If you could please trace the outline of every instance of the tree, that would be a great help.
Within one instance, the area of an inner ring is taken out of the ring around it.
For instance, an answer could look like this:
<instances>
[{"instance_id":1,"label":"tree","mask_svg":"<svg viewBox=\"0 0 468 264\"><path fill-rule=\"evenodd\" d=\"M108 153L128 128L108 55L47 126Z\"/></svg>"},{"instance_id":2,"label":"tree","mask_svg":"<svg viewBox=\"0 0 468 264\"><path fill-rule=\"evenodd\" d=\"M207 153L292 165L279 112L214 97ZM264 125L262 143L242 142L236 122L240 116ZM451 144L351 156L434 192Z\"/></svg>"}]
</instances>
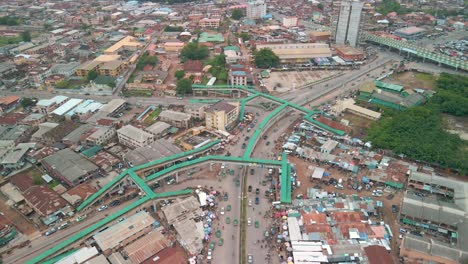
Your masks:
<instances>
[{"instance_id":1,"label":"tree","mask_svg":"<svg viewBox=\"0 0 468 264\"><path fill-rule=\"evenodd\" d=\"M155 66L157 64L158 60L159 59L155 56L150 56L148 51L147 51L139 57L136 67L136 69L141 70L147 65Z\"/></svg>"},{"instance_id":2,"label":"tree","mask_svg":"<svg viewBox=\"0 0 468 264\"><path fill-rule=\"evenodd\" d=\"M88 72L87 76L87 80L89 81L93 80L97 78L98 74L95 70L92 70Z\"/></svg>"},{"instance_id":3,"label":"tree","mask_svg":"<svg viewBox=\"0 0 468 264\"><path fill-rule=\"evenodd\" d=\"M324 9L324 5L321 3L320 2L317 6L318 9L323 10Z\"/></svg>"},{"instance_id":4,"label":"tree","mask_svg":"<svg viewBox=\"0 0 468 264\"><path fill-rule=\"evenodd\" d=\"M176 89L176 93L179 95L191 94L192 92L192 83L190 79L184 78L177 81Z\"/></svg>"},{"instance_id":5,"label":"tree","mask_svg":"<svg viewBox=\"0 0 468 264\"><path fill-rule=\"evenodd\" d=\"M179 26L171 26L169 25L165 27L164 30L166 32L180 32L184 31L183 27Z\"/></svg>"},{"instance_id":6,"label":"tree","mask_svg":"<svg viewBox=\"0 0 468 264\"><path fill-rule=\"evenodd\" d=\"M20 103L23 108L28 108L26 107L34 106L36 104L37 100L30 98L23 98Z\"/></svg>"},{"instance_id":7,"label":"tree","mask_svg":"<svg viewBox=\"0 0 468 264\"><path fill-rule=\"evenodd\" d=\"M468 77L464 76L445 73L441 73L436 82L436 94L429 100L429 105L442 112L445 113L457 116L464 116L468 115Z\"/></svg>"},{"instance_id":8,"label":"tree","mask_svg":"<svg viewBox=\"0 0 468 264\"><path fill-rule=\"evenodd\" d=\"M68 88L70 84L69 83L67 80L63 80L58 82L54 85L58 88L63 89Z\"/></svg>"},{"instance_id":9,"label":"tree","mask_svg":"<svg viewBox=\"0 0 468 264\"><path fill-rule=\"evenodd\" d=\"M0 17L0 25L6 25L10 26L19 25L20 21L19 19L15 17L3 16L4 17Z\"/></svg>"},{"instance_id":10,"label":"tree","mask_svg":"<svg viewBox=\"0 0 468 264\"><path fill-rule=\"evenodd\" d=\"M243 41L247 41L251 39L250 38L251 36L247 33L243 32L239 34L239 37L242 38Z\"/></svg>"},{"instance_id":11,"label":"tree","mask_svg":"<svg viewBox=\"0 0 468 264\"><path fill-rule=\"evenodd\" d=\"M177 79L178 80L182 79L182 77L183 79L185 75L185 71L183 70L179 70L175 72L175 76Z\"/></svg>"},{"instance_id":12,"label":"tree","mask_svg":"<svg viewBox=\"0 0 468 264\"><path fill-rule=\"evenodd\" d=\"M417 160L421 160L442 166L457 169L462 173L468 172L468 158L467 143L461 140L458 135L454 135L447 132L442 118L437 111L425 106L419 106L400 112L384 112L384 117L371 125L367 131L368 133L367 140L372 142L372 147L380 149L390 149L396 154L403 154L410 158Z\"/></svg>"},{"instance_id":13,"label":"tree","mask_svg":"<svg viewBox=\"0 0 468 264\"><path fill-rule=\"evenodd\" d=\"M108 86L112 88L115 88L116 86L116 82L114 81L109 81L111 82L107 83Z\"/></svg>"},{"instance_id":14,"label":"tree","mask_svg":"<svg viewBox=\"0 0 468 264\"><path fill-rule=\"evenodd\" d=\"M263 48L259 50L260 51L254 53L255 63L256 67L261 68L263 68L276 67L279 63L280 62L279 58L271 49L267 48Z\"/></svg>"},{"instance_id":15,"label":"tree","mask_svg":"<svg viewBox=\"0 0 468 264\"><path fill-rule=\"evenodd\" d=\"M202 45L197 44L199 43L195 43L191 42L193 43L189 43L181 50L180 55L180 57L182 61L191 60L202 60L208 57L209 53L209 49L206 46Z\"/></svg>"},{"instance_id":16,"label":"tree","mask_svg":"<svg viewBox=\"0 0 468 264\"><path fill-rule=\"evenodd\" d=\"M21 37L24 42L30 42L31 40L31 35L29 31L24 31L21 33Z\"/></svg>"},{"instance_id":17,"label":"tree","mask_svg":"<svg viewBox=\"0 0 468 264\"><path fill-rule=\"evenodd\" d=\"M234 9L232 12L232 13L231 17L235 20L238 20L242 18L243 16L244 18L244 14L242 10L240 9Z\"/></svg>"}]
</instances>

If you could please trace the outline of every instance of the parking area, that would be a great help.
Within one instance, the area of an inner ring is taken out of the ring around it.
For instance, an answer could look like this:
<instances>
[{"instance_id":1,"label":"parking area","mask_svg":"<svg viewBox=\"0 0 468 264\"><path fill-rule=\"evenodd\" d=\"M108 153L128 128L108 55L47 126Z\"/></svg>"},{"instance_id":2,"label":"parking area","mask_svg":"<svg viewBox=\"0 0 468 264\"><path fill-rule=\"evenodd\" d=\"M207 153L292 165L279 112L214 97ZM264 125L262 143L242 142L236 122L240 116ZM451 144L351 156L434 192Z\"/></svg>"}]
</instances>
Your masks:
<instances>
[{"instance_id":1,"label":"parking area","mask_svg":"<svg viewBox=\"0 0 468 264\"><path fill-rule=\"evenodd\" d=\"M262 79L263 83L271 94L272 92L283 93L289 91L295 87L299 87L309 83L315 82L319 80L333 76L341 73L341 71L327 71L320 70L316 71L291 71L271 72L269 78Z\"/></svg>"}]
</instances>

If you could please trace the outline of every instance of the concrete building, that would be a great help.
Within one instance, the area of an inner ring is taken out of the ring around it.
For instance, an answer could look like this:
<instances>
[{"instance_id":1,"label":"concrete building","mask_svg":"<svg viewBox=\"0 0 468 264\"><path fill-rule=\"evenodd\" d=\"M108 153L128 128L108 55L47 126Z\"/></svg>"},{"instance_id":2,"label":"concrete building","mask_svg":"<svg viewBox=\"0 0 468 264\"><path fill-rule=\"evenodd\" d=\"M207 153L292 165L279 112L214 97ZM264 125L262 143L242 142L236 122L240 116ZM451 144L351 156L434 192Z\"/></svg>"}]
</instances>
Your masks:
<instances>
[{"instance_id":1,"label":"concrete building","mask_svg":"<svg viewBox=\"0 0 468 264\"><path fill-rule=\"evenodd\" d=\"M152 226L155 220L148 212L141 211L116 224L101 232L99 232L93 236L96 243L105 254L110 253L112 249L118 247L125 246L135 240L144 235L153 229Z\"/></svg>"},{"instance_id":2,"label":"concrete building","mask_svg":"<svg viewBox=\"0 0 468 264\"><path fill-rule=\"evenodd\" d=\"M186 113L169 110L165 110L160 113L159 117L161 121L166 122L177 128L189 128L192 124L191 119L191 115L190 115Z\"/></svg>"},{"instance_id":3,"label":"concrete building","mask_svg":"<svg viewBox=\"0 0 468 264\"><path fill-rule=\"evenodd\" d=\"M60 181L60 182L68 184L70 186L74 186L85 181L90 178L96 177L99 172L99 168L94 164L81 155L75 152L70 149L66 148L57 152L54 154L43 159L42 164L50 176Z\"/></svg>"},{"instance_id":4,"label":"concrete building","mask_svg":"<svg viewBox=\"0 0 468 264\"><path fill-rule=\"evenodd\" d=\"M262 44L256 45L256 49L259 50L263 48L268 48L272 50L280 59L281 63L308 63L311 59L318 58L331 57L332 55L331 49L329 48L328 44L322 43L289 43L287 44Z\"/></svg>"},{"instance_id":5,"label":"concrete building","mask_svg":"<svg viewBox=\"0 0 468 264\"><path fill-rule=\"evenodd\" d=\"M209 129L219 130L224 131L228 128L235 123L238 118L239 114L239 104L229 102L221 101L211 106L205 111L205 115L206 127Z\"/></svg>"},{"instance_id":6,"label":"concrete building","mask_svg":"<svg viewBox=\"0 0 468 264\"><path fill-rule=\"evenodd\" d=\"M159 139L152 143L135 149L129 152L124 155L124 159L131 167L140 165L148 162L177 154L183 152L179 148L166 139Z\"/></svg>"},{"instance_id":7,"label":"concrete building","mask_svg":"<svg viewBox=\"0 0 468 264\"><path fill-rule=\"evenodd\" d=\"M422 37L426 34L426 30L423 28L416 27L412 26L413 27L407 27L395 30L394 34L399 37L404 38L408 40L413 40L418 39Z\"/></svg>"},{"instance_id":8,"label":"concrete building","mask_svg":"<svg viewBox=\"0 0 468 264\"><path fill-rule=\"evenodd\" d=\"M87 142L97 145L102 145L106 143L116 135L116 131L115 127L111 126L103 126L105 127L100 127L94 132L89 136L86 138Z\"/></svg>"},{"instance_id":9,"label":"concrete building","mask_svg":"<svg viewBox=\"0 0 468 264\"><path fill-rule=\"evenodd\" d=\"M347 46L338 46L335 48L339 57L346 61L361 61L365 59L365 53L360 50L359 49Z\"/></svg>"},{"instance_id":10,"label":"concrete building","mask_svg":"<svg viewBox=\"0 0 468 264\"><path fill-rule=\"evenodd\" d=\"M119 76L123 71L125 67L125 62L120 60L113 60L115 61L110 61L103 64L99 66L99 71L98 71L100 75L110 76L115 77Z\"/></svg>"},{"instance_id":11,"label":"concrete building","mask_svg":"<svg viewBox=\"0 0 468 264\"><path fill-rule=\"evenodd\" d=\"M57 108L66 103L69 99L67 96L59 95L49 99L43 99L38 101L35 107L35 110L46 115L47 115L52 111Z\"/></svg>"},{"instance_id":12,"label":"concrete building","mask_svg":"<svg viewBox=\"0 0 468 264\"><path fill-rule=\"evenodd\" d=\"M339 12L338 19L335 31L335 40L336 44L345 45L349 45L353 47L358 46L360 38L361 32L362 14L362 10L364 3L357 1L342 1Z\"/></svg>"},{"instance_id":13,"label":"concrete building","mask_svg":"<svg viewBox=\"0 0 468 264\"><path fill-rule=\"evenodd\" d=\"M144 46L144 43L140 42L135 38L131 36L127 36L121 40L110 47L104 51L104 54L109 55L118 54L119 50L125 49L134 51Z\"/></svg>"},{"instance_id":14,"label":"concrete building","mask_svg":"<svg viewBox=\"0 0 468 264\"><path fill-rule=\"evenodd\" d=\"M127 125L117 130L117 132L119 143L131 148L136 148L145 146L152 143L154 140L154 136L151 134L145 131L135 127L131 125Z\"/></svg>"},{"instance_id":15,"label":"concrete building","mask_svg":"<svg viewBox=\"0 0 468 264\"><path fill-rule=\"evenodd\" d=\"M248 77L246 72L244 71L230 71L229 74L229 83L232 85L243 85L243 86L247 85L247 81Z\"/></svg>"},{"instance_id":16,"label":"concrete building","mask_svg":"<svg viewBox=\"0 0 468 264\"><path fill-rule=\"evenodd\" d=\"M207 104L197 103L190 103L186 105L185 104L184 111L189 114L194 118L196 118L202 120L205 118L205 111L208 107L208 105Z\"/></svg>"},{"instance_id":17,"label":"concrete building","mask_svg":"<svg viewBox=\"0 0 468 264\"><path fill-rule=\"evenodd\" d=\"M171 125L167 123L163 122L157 122L152 125L144 129L146 131L152 134L155 138L156 139L163 137L168 134L169 130L171 127Z\"/></svg>"},{"instance_id":18,"label":"concrete building","mask_svg":"<svg viewBox=\"0 0 468 264\"><path fill-rule=\"evenodd\" d=\"M246 13L247 18L252 19L260 19L266 15L266 12L267 6L265 2L265 0L248 0L247 4Z\"/></svg>"},{"instance_id":19,"label":"concrete building","mask_svg":"<svg viewBox=\"0 0 468 264\"><path fill-rule=\"evenodd\" d=\"M218 28L220 25L220 19L218 18L204 18L199 21L199 25L200 27L205 29L206 28Z\"/></svg>"},{"instance_id":20,"label":"concrete building","mask_svg":"<svg viewBox=\"0 0 468 264\"><path fill-rule=\"evenodd\" d=\"M294 27L298 26L298 18L293 16L286 16L288 17L283 17L282 21L282 25L285 27Z\"/></svg>"}]
</instances>

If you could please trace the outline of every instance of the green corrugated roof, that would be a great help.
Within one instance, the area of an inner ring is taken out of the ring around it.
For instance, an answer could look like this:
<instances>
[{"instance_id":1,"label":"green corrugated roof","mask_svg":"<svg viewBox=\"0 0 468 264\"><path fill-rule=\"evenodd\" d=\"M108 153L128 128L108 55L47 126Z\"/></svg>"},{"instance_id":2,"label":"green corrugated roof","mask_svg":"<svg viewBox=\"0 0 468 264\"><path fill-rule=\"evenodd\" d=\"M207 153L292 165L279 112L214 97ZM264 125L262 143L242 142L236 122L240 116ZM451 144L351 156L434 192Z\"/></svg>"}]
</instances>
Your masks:
<instances>
[{"instance_id":1,"label":"green corrugated roof","mask_svg":"<svg viewBox=\"0 0 468 264\"><path fill-rule=\"evenodd\" d=\"M404 87L399 85L387 83L375 80L374 82L376 86L382 89L385 89L390 91L399 93L403 91L404 89Z\"/></svg>"},{"instance_id":2,"label":"green corrugated roof","mask_svg":"<svg viewBox=\"0 0 468 264\"><path fill-rule=\"evenodd\" d=\"M238 52L240 51L240 48L236 46L228 46L224 47L224 49L225 51L230 50Z\"/></svg>"},{"instance_id":3,"label":"green corrugated roof","mask_svg":"<svg viewBox=\"0 0 468 264\"><path fill-rule=\"evenodd\" d=\"M100 145L96 145L92 147L85 150L80 153L88 158L90 158L94 156L100 151L103 149Z\"/></svg>"},{"instance_id":4,"label":"green corrugated roof","mask_svg":"<svg viewBox=\"0 0 468 264\"><path fill-rule=\"evenodd\" d=\"M199 39L198 37L198 42L202 43L203 42L224 42L224 38L222 34L218 33L219 34L213 34L205 32L202 32L200 35Z\"/></svg>"},{"instance_id":5,"label":"green corrugated roof","mask_svg":"<svg viewBox=\"0 0 468 264\"><path fill-rule=\"evenodd\" d=\"M292 190L290 172L290 166L287 162L287 157L285 152L283 152L282 155L281 176L280 174L281 179L280 196L280 202L283 203L291 203L292 201L291 194L292 196Z\"/></svg>"}]
</instances>

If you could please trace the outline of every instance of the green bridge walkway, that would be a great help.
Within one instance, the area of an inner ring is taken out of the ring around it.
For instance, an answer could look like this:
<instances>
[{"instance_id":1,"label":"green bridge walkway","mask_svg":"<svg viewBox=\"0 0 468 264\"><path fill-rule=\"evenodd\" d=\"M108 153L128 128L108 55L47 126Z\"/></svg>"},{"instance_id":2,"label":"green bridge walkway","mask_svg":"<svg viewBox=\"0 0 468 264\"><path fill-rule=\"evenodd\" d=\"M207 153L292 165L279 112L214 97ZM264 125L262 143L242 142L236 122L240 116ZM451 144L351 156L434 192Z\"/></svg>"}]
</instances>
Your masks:
<instances>
[{"instance_id":1,"label":"green bridge walkway","mask_svg":"<svg viewBox=\"0 0 468 264\"><path fill-rule=\"evenodd\" d=\"M291 168L287 161L287 155L283 152L281 161L250 158L254 148L261 134L271 120L287 107L291 107L304 113L306 118L313 120L311 116L317 112L279 98L256 91L250 87L238 86L209 86L210 89L230 90L235 89L242 90L251 94L250 96L241 100L241 112L243 117L244 110L246 102L257 97L262 97L280 104L277 108L270 113L260 124L255 131L242 157L212 156L203 156L193 160L188 160L178 164L172 164L171 166L150 175L143 179L137 174L141 171L144 171L152 167L176 161L201 152L207 151L220 142L219 140L213 141L200 148L188 151L133 167L124 171L77 207L77 211L81 211L88 206L92 205L100 197L126 179L130 178L145 194L138 200L92 225L71 236L64 241L48 249L37 256L27 261L27 264L41 263L82 239L92 235L92 233L108 224L130 211L152 200L181 195L187 195L192 193L192 190L188 189L172 192L160 193L156 193L148 186L148 182L158 179L183 169L206 162L225 162L240 163L249 166L264 165L277 166L281 167L281 172L280 179L281 183L280 194L280 201L283 203L291 203L291 196L292 190L290 172ZM339 134L340 132L324 125L314 120L316 124L327 130ZM198 86L194 85L194 89L202 89L207 86Z\"/></svg>"}]
</instances>

